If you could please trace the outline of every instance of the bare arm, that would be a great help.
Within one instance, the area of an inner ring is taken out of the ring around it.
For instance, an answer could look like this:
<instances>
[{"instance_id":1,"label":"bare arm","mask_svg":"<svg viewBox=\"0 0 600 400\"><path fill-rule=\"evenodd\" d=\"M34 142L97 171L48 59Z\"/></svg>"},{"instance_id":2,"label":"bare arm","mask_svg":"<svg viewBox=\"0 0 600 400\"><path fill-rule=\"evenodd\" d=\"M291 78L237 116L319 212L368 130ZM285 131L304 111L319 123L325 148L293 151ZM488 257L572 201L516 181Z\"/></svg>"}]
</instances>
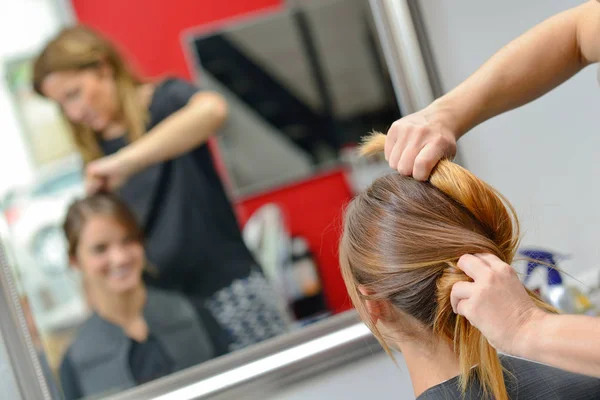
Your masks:
<instances>
[{"instance_id":1,"label":"bare arm","mask_svg":"<svg viewBox=\"0 0 600 400\"><path fill-rule=\"evenodd\" d=\"M207 141L223 124L227 116L227 105L222 96L214 92L199 92L192 97L187 105L161 122L141 138L121 150L119 155L131 169L133 173L138 172L150 166L176 157L194 149Z\"/></svg>"},{"instance_id":2,"label":"bare arm","mask_svg":"<svg viewBox=\"0 0 600 400\"><path fill-rule=\"evenodd\" d=\"M575 315L553 315L542 313L539 318L530 320L528 324L524 326L524 332L522 341L516 341L514 355L533 360L573 372L600 377L600 318Z\"/></svg>"},{"instance_id":3,"label":"bare arm","mask_svg":"<svg viewBox=\"0 0 600 400\"><path fill-rule=\"evenodd\" d=\"M204 143L221 127L227 116L227 104L220 94L212 92L199 92L192 97L185 106L168 117L153 128L144 136L125 147L115 154L101 158L90 163L86 169L86 189L88 193L94 193L100 190L113 190L119 188L131 176L152 165L175 158L180 155L190 151Z\"/></svg>"},{"instance_id":4,"label":"bare arm","mask_svg":"<svg viewBox=\"0 0 600 400\"><path fill-rule=\"evenodd\" d=\"M434 166L441 158L454 156L456 149L456 141L468 131L486 120L534 100L567 80L587 65L600 61L600 2L593 0L552 17L533 28L503 48L463 83L422 110L396 121L389 130L385 148L385 155L391 167L398 170L403 175L410 175L420 180L426 180Z\"/></svg>"},{"instance_id":5,"label":"bare arm","mask_svg":"<svg viewBox=\"0 0 600 400\"><path fill-rule=\"evenodd\" d=\"M437 101L438 107L454 116L450 125L458 137L488 119L528 103L548 92L574 75L589 64L600 61L600 4L594 0L556 15L536 26L504 47L463 83Z\"/></svg>"}]
</instances>

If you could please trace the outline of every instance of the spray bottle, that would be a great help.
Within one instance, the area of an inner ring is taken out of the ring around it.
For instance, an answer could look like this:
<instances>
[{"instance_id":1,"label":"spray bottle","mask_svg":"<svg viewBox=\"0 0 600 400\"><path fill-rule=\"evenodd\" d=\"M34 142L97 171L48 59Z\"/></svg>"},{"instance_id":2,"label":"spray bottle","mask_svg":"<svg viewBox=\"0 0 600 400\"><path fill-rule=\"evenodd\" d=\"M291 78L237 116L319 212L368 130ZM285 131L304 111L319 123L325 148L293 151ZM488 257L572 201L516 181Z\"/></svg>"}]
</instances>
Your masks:
<instances>
[{"instance_id":1,"label":"spray bottle","mask_svg":"<svg viewBox=\"0 0 600 400\"><path fill-rule=\"evenodd\" d=\"M555 255L551 252L540 250L528 249L520 251L520 254L528 258L527 270L524 284L527 284L534 271L539 267L546 268L547 274L545 287L542 287L540 294L545 301L562 312L569 314L581 314L596 315L596 311L589 299L576 287L564 284L561 274L556 268Z\"/></svg>"}]
</instances>

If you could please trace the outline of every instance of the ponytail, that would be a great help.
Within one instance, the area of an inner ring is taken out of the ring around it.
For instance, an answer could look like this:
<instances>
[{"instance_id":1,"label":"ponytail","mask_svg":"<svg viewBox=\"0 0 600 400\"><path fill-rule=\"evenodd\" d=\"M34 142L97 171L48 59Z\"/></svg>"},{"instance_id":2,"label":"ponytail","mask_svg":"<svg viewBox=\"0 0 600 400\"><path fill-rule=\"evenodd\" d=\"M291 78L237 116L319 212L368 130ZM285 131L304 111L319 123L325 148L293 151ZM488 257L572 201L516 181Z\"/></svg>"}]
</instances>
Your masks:
<instances>
[{"instance_id":1,"label":"ponytail","mask_svg":"<svg viewBox=\"0 0 600 400\"><path fill-rule=\"evenodd\" d=\"M396 174L378 179L366 192L357 196L346 212L344 232L340 246L340 262L344 278L353 302L365 320L366 311L362 302L365 298L357 290L358 284L366 287L375 295L368 297L386 300L430 328L434 334L452 343L459 362L460 373L459 381L463 394L474 377L478 379L484 391L485 399L508 400L502 366L496 351L482 334L463 317L455 314L451 307L450 296L453 285L460 281L472 281L455 265L462 254L491 253L510 265L519 245L519 226L515 211L505 198L494 189L460 166L443 158L434 169L427 184ZM384 134L375 133L366 139L360 149L362 156L383 152L386 138ZM552 308L544 303L532 292L528 291L535 303L546 311L555 312ZM389 349L373 323L368 324L389 354Z\"/></svg>"}]
</instances>

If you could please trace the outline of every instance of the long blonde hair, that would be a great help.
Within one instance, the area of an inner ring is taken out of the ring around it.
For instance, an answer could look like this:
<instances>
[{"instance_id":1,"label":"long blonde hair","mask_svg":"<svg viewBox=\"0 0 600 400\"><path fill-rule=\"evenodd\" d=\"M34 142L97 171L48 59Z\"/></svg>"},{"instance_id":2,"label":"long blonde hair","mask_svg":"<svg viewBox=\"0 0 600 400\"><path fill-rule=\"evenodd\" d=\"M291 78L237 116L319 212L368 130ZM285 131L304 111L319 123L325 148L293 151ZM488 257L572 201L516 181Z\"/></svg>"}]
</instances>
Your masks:
<instances>
[{"instance_id":1,"label":"long blonde hair","mask_svg":"<svg viewBox=\"0 0 600 400\"><path fill-rule=\"evenodd\" d=\"M108 40L87 27L79 26L64 28L53 40L49 42L37 58L33 68L33 82L34 90L44 97L41 87L44 80L47 76L55 72L66 71L75 71L99 67L103 62L112 69L117 89L119 113L123 116L127 131L127 139L131 142L141 137L145 131L145 126L148 119L148 112L138 100L138 87L145 83L130 70L113 44ZM74 123L66 118L72 129L75 142L85 162L89 162L102 156L95 132L89 127L82 124Z\"/></svg>"},{"instance_id":2,"label":"long blonde hair","mask_svg":"<svg viewBox=\"0 0 600 400\"><path fill-rule=\"evenodd\" d=\"M514 209L498 192L463 168L447 160L441 160L432 172L429 182L422 182L394 173L380 178L350 203L345 213L343 234L340 245L340 263L345 283L353 303L361 316L389 355L393 356L381 333L373 323L364 304L365 299L383 301L391 305L392 309L414 318L424 327L453 345L459 361L460 372L459 381L463 394L474 375L478 378L487 398L491 394L497 400L508 400L502 367L496 351L481 333L464 318L453 313L450 301L451 288L457 282L471 280L455 265L463 254L490 253L511 264L519 242L519 226ZM386 136L375 133L363 145L361 152L365 155L383 152ZM549 311L555 311L530 292L537 305ZM361 294L360 285L368 295Z\"/></svg>"}]
</instances>

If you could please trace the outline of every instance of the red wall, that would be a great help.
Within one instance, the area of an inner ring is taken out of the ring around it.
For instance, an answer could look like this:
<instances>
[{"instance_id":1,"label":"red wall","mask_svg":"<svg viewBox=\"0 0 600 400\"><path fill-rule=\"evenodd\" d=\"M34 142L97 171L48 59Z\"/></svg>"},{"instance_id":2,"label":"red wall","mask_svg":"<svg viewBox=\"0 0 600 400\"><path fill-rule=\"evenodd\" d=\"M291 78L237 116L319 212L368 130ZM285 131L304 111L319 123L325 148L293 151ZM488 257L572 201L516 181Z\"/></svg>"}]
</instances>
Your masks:
<instances>
[{"instance_id":1,"label":"red wall","mask_svg":"<svg viewBox=\"0 0 600 400\"><path fill-rule=\"evenodd\" d=\"M123 52L134 64L143 75L153 77L167 74L190 79L192 75L182 49L181 32L186 29L210 24L236 16L282 6L283 0L72 0L73 9L79 21L100 31L120 45Z\"/></svg>"}]
</instances>

